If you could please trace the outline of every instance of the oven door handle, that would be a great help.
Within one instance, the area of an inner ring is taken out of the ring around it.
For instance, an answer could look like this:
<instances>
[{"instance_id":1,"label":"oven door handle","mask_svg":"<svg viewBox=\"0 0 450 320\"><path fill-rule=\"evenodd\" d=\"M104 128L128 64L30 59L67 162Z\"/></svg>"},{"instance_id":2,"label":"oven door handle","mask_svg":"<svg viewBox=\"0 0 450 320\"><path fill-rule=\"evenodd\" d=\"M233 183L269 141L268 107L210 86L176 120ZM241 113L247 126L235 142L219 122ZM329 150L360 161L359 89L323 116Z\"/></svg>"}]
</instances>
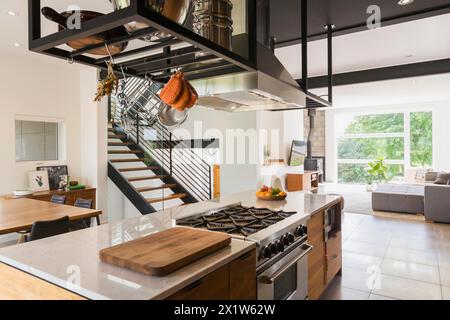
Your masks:
<instances>
[{"instance_id":1,"label":"oven door handle","mask_svg":"<svg viewBox=\"0 0 450 320\"><path fill-rule=\"evenodd\" d=\"M303 247L306 247L305 248L300 256L287 263L285 266L270 276L265 276L261 277L260 281L263 283L270 284L274 283L277 278L278 278L286 271L294 265L313 249L313 246L312 246L308 244L304 244Z\"/></svg>"}]
</instances>

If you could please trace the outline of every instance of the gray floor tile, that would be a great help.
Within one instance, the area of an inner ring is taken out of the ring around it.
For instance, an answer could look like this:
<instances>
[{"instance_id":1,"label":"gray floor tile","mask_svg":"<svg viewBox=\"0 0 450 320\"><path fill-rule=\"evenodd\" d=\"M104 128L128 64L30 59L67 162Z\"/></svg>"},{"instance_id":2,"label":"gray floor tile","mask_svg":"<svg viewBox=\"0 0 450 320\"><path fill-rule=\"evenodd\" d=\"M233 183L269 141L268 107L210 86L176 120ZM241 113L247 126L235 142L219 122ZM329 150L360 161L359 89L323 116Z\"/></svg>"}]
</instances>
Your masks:
<instances>
[{"instance_id":1,"label":"gray floor tile","mask_svg":"<svg viewBox=\"0 0 450 320\"><path fill-rule=\"evenodd\" d=\"M370 300L398 300L396 299L395 299L388 297L383 296L374 294L370 294L369 299Z\"/></svg>"},{"instance_id":2,"label":"gray floor tile","mask_svg":"<svg viewBox=\"0 0 450 320\"><path fill-rule=\"evenodd\" d=\"M357 241L353 241L349 239L344 243L343 248L344 251L351 252L368 255L373 256L382 257L386 254L387 246L379 244L375 244L364 242Z\"/></svg>"},{"instance_id":3,"label":"gray floor tile","mask_svg":"<svg viewBox=\"0 0 450 320\"><path fill-rule=\"evenodd\" d=\"M374 294L405 300L442 300L441 286L440 285L428 283L420 281L396 277L381 274L379 286L375 285L372 293Z\"/></svg>"},{"instance_id":4,"label":"gray floor tile","mask_svg":"<svg viewBox=\"0 0 450 320\"><path fill-rule=\"evenodd\" d=\"M440 284L439 270L438 267L426 265L403 261L388 259L384 259L381 268L381 273L384 274L395 276L437 284Z\"/></svg>"},{"instance_id":5,"label":"gray floor tile","mask_svg":"<svg viewBox=\"0 0 450 320\"><path fill-rule=\"evenodd\" d=\"M361 231L357 229L350 235L349 240L363 242L378 244L380 244L386 246L390 243L392 235L391 233L379 233L371 231L372 232L367 232Z\"/></svg>"},{"instance_id":6,"label":"gray floor tile","mask_svg":"<svg viewBox=\"0 0 450 320\"><path fill-rule=\"evenodd\" d=\"M321 300L367 300L369 297L369 292L365 292L344 287L336 285L330 285L321 297Z\"/></svg>"},{"instance_id":7,"label":"gray floor tile","mask_svg":"<svg viewBox=\"0 0 450 320\"><path fill-rule=\"evenodd\" d=\"M411 262L421 264L429 265L434 266L438 266L437 254L434 252L430 252L414 250L392 247L388 247L385 258L396 260Z\"/></svg>"},{"instance_id":8,"label":"gray floor tile","mask_svg":"<svg viewBox=\"0 0 450 320\"><path fill-rule=\"evenodd\" d=\"M377 266L380 267L383 259L382 257L371 256L350 252L343 251L343 266L364 271L367 271L369 267Z\"/></svg>"},{"instance_id":9,"label":"gray floor tile","mask_svg":"<svg viewBox=\"0 0 450 320\"><path fill-rule=\"evenodd\" d=\"M442 290L443 300L450 300L450 287L442 286Z\"/></svg>"},{"instance_id":10,"label":"gray floor tile","mask_svg":"<svg viewBox=\"0 0 450 320\"><path fill-rule=\"evenodd\" d=\"M371 281L371 274L367 272L362 270L345 267L343 267L342 276L338 276L332 284L355 290L362 291L370 293L373 285L373 281Z\"/></svg>"},{"instance_id":11,"label":"gray floor tile","mask_svg":"<svg viewBox=\"0 0 450 320\"><path fill-rule=\"evenodd\" d=\"M441 285L450 287L450 268L439 267L439 271L440 275Z\"/></svg>"}]
</instances>

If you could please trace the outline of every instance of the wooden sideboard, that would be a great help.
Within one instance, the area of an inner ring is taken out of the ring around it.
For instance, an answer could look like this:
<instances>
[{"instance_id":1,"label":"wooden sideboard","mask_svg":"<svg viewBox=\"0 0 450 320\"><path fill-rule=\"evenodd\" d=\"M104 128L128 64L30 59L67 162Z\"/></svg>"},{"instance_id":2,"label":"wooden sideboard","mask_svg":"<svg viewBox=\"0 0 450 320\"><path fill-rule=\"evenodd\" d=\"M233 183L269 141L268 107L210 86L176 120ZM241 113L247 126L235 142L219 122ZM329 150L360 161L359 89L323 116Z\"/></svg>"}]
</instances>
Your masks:
<instances>
[{"instance_id":1,"label":"wooden sideboard","mask_svg":"<svg viewBox=\"0 0 450 320\"><path fill-rule=\"evenodd\" d=\"M87 188L80 190L73 190L69 191L57 190L41 192L37 192L31 195L27 196L20 197L13 195L8 195L1 197L6 200L10 199L27 198L50 202L52 196L57 195L66 196L66 205L74 205L75 201L80 198L88 200L92 200L93 204L93 208L91 209L96 209L96 188Z\"/></svg>"},{"instance_id":2,"label":"wooden sideboard","mask_svg":"<svg viewBox=\"0 0 450 320\"><path fill-rule=\"evenodd\" d=\"M286 179L286 187L288 192L302 191L306 191L317 192L319 187L319 180L320 172L316 171L306 171L302 174L287 174Z\"/></svg>"}]
</instances>

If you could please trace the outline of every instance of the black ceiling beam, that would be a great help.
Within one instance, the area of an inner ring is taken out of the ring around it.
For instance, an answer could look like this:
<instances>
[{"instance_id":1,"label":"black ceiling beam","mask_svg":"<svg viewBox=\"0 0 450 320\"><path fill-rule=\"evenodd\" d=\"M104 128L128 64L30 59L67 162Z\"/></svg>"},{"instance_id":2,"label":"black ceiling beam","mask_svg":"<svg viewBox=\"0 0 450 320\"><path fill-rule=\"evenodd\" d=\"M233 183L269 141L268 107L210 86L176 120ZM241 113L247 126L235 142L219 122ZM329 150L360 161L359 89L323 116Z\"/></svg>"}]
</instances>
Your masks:
<instances>
[{"instance_id":1,"label":"black ceiling beam","mask_svg":"<svg viewBox=\"0 0 450 320\"><path fill-rule=\"evenodd\" d=\"M336 74L333 77L333 85L336 86L364 83L378 81L391 80L414 77L450 73L450 59L443 59L431 61L380 68ZM315 77L309 78L309 89L324 88L328 87L328 76L319 76ZM302 82L300 78L297 82L300 84Z\"/></svg>"},{"instance_id":2,"label":"black ceiling beam","mask_svg":"<svg viewBox=\"0 0 450 320\"><path fill-rule=\"evenodd\" d=\"M397 24L426 18L450 13L450 5L446 5L440 7L434 8L427 10L420 11L413 14L408 14L396 16L380 20L383 27ZM359 32L368 30L366 22L361 24L357 24L347 27L341 28L340 29L338 25L333 31L333 36L339 36L347 34ZM301 43L301 37L297 37L292 39L283 41L275 42L275 48L279 48L299 44ZM313 41L325 39L327 38L327 31L319 33L313 34L308 35L308 42Z\"/></svg>"}]
</instances>

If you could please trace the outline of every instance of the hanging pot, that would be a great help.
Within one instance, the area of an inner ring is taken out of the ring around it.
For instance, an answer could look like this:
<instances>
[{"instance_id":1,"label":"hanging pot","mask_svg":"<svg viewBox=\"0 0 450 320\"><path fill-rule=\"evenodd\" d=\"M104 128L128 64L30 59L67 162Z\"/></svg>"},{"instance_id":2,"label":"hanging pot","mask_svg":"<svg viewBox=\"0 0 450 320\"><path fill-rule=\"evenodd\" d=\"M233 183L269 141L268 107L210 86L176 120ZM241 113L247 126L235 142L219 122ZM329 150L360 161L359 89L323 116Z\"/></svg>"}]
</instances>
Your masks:
<instances>
[{"instance_id":1,"label":"hanging pot","mask_svg":"<svg viewBox=\"0 0 450 320\"><path fill-rule=\"evenodd\" d=\"M95 35L74 40L67 43L68 46L76 50L82 49L91 45L101 44L110 39L120 37L127 35L126 29L123 27L118 27ZM60 30L68 29L67 24L68 19L74 14L74 11L67 11L60 13L57 12L51 8L47 7L43 7L41 11L46 18L58 24ZM82 23L104 15L101 13L90 11L82 10L79 12L81 24ZM128 42L124 42L119 44L112 44L107 47L112 55L118 54L127 48ZM109 54L105 46L88 52L89 54L105 56Z\"/></svg>"},{"instance_id":2,"label":"hanging pot","mask_svg":"<svg viewBox=\"0 0 450 320\"><path fill-rule=\"evenodd\" d=\"M146 0L145 3L148 8L156 12L181 25L185 24L191 8L191 0ZM130 33L143 29L151 27L148 24L140 22L130 22L125 25L126 30ZM114 10L118 10L126 8L130 6L130 0L110 0L114 8ZM168 34L161 32L155 32L148 35L141 39L145 41L151 41L154 36L159 38L163 38L169 36Z\"/></svg>"}]
</instances>

